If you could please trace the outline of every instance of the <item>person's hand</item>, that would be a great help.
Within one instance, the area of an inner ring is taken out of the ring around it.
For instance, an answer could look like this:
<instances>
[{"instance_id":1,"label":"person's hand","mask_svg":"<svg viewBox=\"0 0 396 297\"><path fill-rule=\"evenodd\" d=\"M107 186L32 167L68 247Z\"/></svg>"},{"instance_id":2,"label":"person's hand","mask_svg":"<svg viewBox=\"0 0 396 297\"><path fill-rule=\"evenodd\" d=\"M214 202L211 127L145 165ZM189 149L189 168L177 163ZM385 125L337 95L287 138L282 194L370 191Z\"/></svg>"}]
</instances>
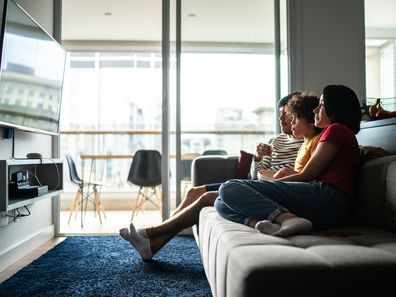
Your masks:
<instances>
[{"instance_id":1,"label":"person's hand","mask_svg":"<svg viewBox=\"0 0 396 297\"><path fill-rule=\"evenodd\" d=\"M272 152L272 150L271 146L268 145L263 143L259 143L256 148L256 150L254 158L256 162L262 160L263 156L271 156Z\"/></svg>"},{"instance_id":2,"label":"person's hand","mask_svg":"<svg viewBox=\"0 0 396 297\"><path fill-rule=\"evenodd\" d=\"M271 170L266 169L263 169L259 170L257 174L258 180L272 180L273 178L273 176L275 172Z\"/></svg>"},{"instance_id":3,"label":"person's hand","mask_svg":"<svg viewBox=\"0 0 396 297\"><path fill-rule=\"evenodd\" d=\"M285 167L281 169L276 172L273 176L274 179L276 179L291 175L296 173L295 171L289 168Z\"/></svg>"}]
</instances>

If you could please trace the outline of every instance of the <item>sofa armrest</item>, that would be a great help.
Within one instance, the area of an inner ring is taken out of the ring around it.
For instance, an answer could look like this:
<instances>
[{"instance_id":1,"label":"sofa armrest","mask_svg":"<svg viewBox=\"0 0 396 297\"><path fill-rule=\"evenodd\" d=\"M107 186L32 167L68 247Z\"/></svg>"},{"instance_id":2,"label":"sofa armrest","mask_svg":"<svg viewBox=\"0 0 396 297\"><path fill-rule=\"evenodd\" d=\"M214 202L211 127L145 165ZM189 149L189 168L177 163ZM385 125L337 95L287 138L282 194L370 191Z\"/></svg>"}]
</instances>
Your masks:
<instances>
[{"instance_id":1,"label":"sofa armrest","mask_svg":"<svg viewBox=\"0 0 396 297\"><path fill-rule=\"evenodd\" d=\"M361 169L359 180L358 195L358 199L355 211L355 221L358 223L385 229L396 232L396 155L373 159L364 163Z\"/></svg>"},{"instance_id":2,"label":"sofa armrest","mask_svg":"<svg viewBox=\"0 0 396 297\"><path fill-rule=\"evenodd\" d=\"M237 170L238 156L200 156L193 161L192 166L192 186L198 186L211 183L221 183L226 181L230 179L236 178Z\"/></svg>"}]
</instances>

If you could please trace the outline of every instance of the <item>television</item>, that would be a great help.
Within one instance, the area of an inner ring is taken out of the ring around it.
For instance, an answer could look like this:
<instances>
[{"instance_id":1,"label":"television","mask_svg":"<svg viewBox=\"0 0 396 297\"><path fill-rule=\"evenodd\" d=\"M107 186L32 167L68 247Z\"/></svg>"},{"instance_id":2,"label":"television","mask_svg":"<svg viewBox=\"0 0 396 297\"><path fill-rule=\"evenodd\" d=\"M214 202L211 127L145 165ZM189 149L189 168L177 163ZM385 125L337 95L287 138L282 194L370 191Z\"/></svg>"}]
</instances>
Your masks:
<instances>
[{"instance_id":1,"label":"television","mask_svg":"<svg viewBox=\"0 0 396 297\"><path fill-rule=\"evenodd\" d=\"M59 134L59 125L62 91L66 54L65 50L36 22L17 4L12 0L1 0L0 6L2 17L0 48L0 126L17 128L22 130L55 135Z\"/></svg>"}]
</instances>

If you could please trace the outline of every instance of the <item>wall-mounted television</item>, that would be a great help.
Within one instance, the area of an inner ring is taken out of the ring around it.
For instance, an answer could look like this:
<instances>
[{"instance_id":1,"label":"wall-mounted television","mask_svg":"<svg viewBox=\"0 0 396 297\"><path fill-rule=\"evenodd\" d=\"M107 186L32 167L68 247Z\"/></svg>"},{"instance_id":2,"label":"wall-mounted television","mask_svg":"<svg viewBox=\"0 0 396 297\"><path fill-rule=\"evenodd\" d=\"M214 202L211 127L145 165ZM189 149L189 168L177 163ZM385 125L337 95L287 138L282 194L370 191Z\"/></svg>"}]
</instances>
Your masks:
<instances>
[{"instance_id":1,"label":"wall-mounted television","mask_svg":"<svg viewBox=\"0 0 396 297\"><path fill-rule=\"evenodd\" d=\"M55 135L59 133L59 122L66 53L64 49L13 0L1 0L0 7L2 16L0 48L0 126L12 127L24 130Z\"/></svg>"}]
</instances>

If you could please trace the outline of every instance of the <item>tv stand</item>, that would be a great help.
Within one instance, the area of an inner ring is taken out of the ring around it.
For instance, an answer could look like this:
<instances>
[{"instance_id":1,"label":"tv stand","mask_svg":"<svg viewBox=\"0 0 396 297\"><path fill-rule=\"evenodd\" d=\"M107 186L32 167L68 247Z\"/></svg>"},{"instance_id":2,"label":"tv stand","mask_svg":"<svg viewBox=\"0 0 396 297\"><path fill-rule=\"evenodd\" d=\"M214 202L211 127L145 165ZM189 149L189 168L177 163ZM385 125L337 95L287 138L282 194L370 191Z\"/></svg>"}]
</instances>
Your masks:
<instances>
[{"instance_id":1,"label":"tv stand","mask_svg":"<svg viewBox=\"0 0 396 297\"><path fill-rule=\"evenodd\" d=\"M0 160L0 211L8 211L31 204L38 201L46 198L50 198L57 195L63 191L63 160L59 159L11 159L7 160ZM48 186L47 194L42 192L35 194L30 193L25 195L13 195L10 188L13 174L19 172L23 172L26 171L31 172L28 182L32 187L37 186Z\"/></svg>"}]
</instances>

